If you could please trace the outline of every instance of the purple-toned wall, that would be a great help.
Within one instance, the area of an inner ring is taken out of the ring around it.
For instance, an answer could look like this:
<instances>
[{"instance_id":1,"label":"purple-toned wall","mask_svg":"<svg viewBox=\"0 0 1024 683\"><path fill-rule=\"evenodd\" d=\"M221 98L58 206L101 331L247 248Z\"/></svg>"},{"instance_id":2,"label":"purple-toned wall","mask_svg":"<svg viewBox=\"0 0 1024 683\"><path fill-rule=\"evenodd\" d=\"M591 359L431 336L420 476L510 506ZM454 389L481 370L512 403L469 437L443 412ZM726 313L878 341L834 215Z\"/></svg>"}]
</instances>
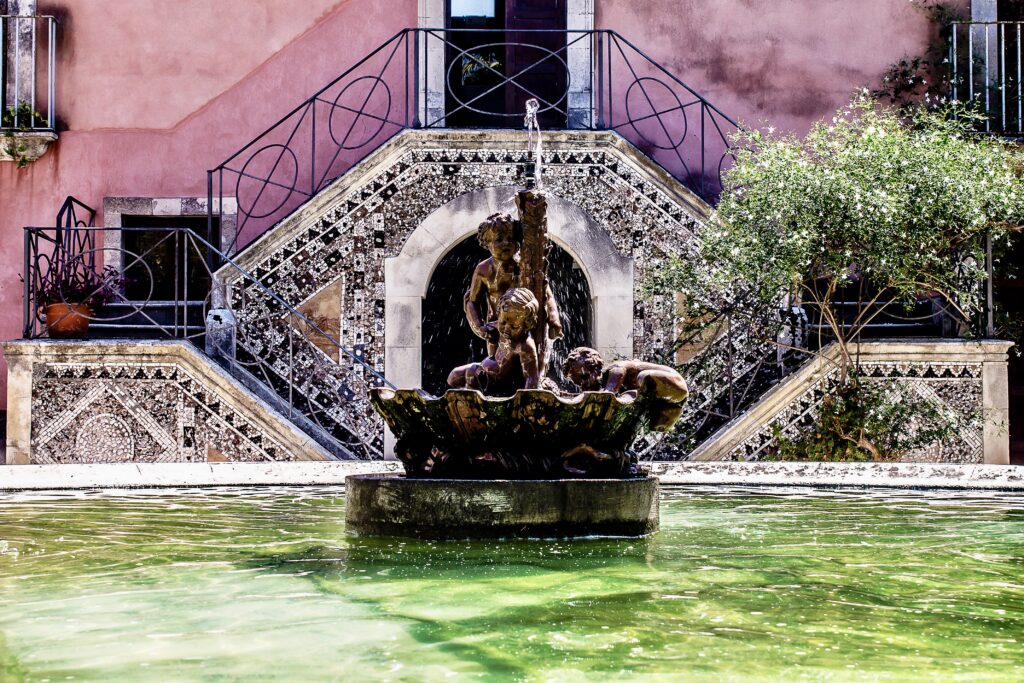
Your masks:
<instances>
[{"instance_id":1,"label":"purple-toned wall","mask_svg":"<svg viewBox=\"0 0 1024 683\"><path fill-rule=\"evenodd\" d=\"M206 172L399 29L416 24L416 3L369 0L216 0L65 0L61 2L40 2L39 13L60 16L57 70L57 115L66 126L56 144L38 161L19 171L11 162L0 163L0 317L0 339L21 336L22 296L22 226L51 224L64 197L71 194L100 210L105 196L206 196ZM0 362L0 400L6 405L6 363Z\"/></svg>"},{"instance_id":2,"label":"purple-toned wall","mask_svg":"<svg viewBox=\"0 0 1024 683\"><path fill-rule=\"evenodd\" d=\"M756 127L769 126L804 134L814 121L833 114L860 87L876 88L885 69L903 56L922 54L935 30L924 13L912 0L596 0L596 28L614 29L741 124ZM970 0L959 0L966 7Z\"/></svg>"}]
</instances>

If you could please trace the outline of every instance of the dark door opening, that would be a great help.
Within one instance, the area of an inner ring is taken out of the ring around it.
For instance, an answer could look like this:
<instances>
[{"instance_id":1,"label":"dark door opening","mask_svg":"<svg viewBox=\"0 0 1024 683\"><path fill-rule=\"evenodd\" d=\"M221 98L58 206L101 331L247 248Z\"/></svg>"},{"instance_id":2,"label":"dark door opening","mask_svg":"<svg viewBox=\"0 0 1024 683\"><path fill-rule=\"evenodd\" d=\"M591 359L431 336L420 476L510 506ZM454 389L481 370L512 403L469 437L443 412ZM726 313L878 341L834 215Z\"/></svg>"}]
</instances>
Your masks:
<instances>
[{"instance_id":1,"label":"dark door opening","mask_svg":"<svg viewBox=\"0 0 1024 683\"><path fill-rule=\"evenodd\" d=\"M129 300L171 301L187 299L193 301L204 301L210 286L210 275L207 267L208 251L203 244L166 228L188 228L205 239L207 228L207 216L176 216L122 215L122 226L134 228L155 228L151 230L131 230L121 232L126 281L125 294ZM215 245L219 243L219 221L214 218L214 233L210 242ZM138 258L140 263L132 264Z\"/></svg>"},{"instance_id":2,"label":"dark door opening","mask_svg":"<svg viewBox=\"0 0 1024 683\"><path fill-rule=\"evenodd\" d=\"M438 396L446 390L446 377L453 368L470 362L479 361L486 357L486 348L483 340L475 336L470 329L463 310L463 297L469 285L474 267L488 255L479 245L475 237L470 237L456 245L441 261L433 273L423 305L422 346L424 389ZM564 336L554 344L548 375L563 385L561 366L568 352L576 346L592 346L592 309L590 289L585 276L569 253L554 244L549 254L549 280L560 309Z\"/></svg>"},{"instance_id":3,"label":"dark door opening","mask_svg":"<svg viewBox=\"0 0 1024 683\"><path fill-rule=\"evenodd\" d=\"M566 0L448 0L446 18L448 44L445 65L446 126L450 127L521 128L527 100L535 96L541 103L540 126L552 128L567 127L567 87L568 71L566 53ZM528 30L540 29L551 32L533 32Z\"/></svg>"}]
</instances>

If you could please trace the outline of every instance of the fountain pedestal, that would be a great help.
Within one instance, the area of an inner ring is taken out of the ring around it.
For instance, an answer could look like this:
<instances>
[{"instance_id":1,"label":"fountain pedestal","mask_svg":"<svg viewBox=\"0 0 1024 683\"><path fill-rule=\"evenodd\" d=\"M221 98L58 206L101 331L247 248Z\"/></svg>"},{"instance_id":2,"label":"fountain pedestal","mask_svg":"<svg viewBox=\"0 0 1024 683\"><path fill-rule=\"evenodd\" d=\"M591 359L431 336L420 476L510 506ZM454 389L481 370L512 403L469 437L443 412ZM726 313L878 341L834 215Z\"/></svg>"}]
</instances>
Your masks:
<instances>
[{"instance_id":1,"label":"fountain pedestal","mask_svg":"<svg viewBox=\"0 0 1024 683\"><path fill-rule=\"evenodd\" d=\"M659 522L658 481L655 477L616 479L563 479L525 480L409 478L393 474L350 475L346 480L346 524L349 531L361 535L448 538L624 536L643 536L657 531Z\"/></svg>"}]
</instances>

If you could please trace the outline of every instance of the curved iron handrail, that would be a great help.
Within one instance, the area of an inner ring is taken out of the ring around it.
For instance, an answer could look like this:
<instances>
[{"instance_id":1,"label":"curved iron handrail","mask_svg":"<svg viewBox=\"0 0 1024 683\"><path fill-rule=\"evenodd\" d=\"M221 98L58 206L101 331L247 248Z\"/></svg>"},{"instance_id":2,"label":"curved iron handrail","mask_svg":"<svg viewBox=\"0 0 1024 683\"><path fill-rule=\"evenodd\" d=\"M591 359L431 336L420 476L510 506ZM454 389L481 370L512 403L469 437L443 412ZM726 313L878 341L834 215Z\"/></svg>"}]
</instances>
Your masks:
<instances>
[{"instance_id":1,"label":"curved iron handrail","mask_svg":"<svg viewBox=\"0 0 1024 683\"><path fill-rule=\"evenodd\" d=\"M280 307L282 316L290 316L338 348L341 354L370 373L383 386L397 388L364 359L321 328L307 316L262 283L249 271L197 234L193 229L185 227L106 227L78 226L70 229L92 233L115 231L119 232L136 231L161 232L183 234L189 240L193 241L205 250L216 255L222 264L231 267L240 274L247 287L255 287L257 291ZM132 259L129 263L119 259L119 269L125 271L139 264L149 268L144 259L160 246L162 240L139 255L125 249L113 247L99 247L93 251L118 252L129 255ZM31 274L41 271L40 265L52 263L52 256L35 247L27 252L27 272ZM27 236L42 240L56 247L56 239L45 236L47 232L58 233L69 228L29 226L25 228ZM170 337L198 337L180 330L154 322L153 327L162 331ZM122 301L140 310L157 302L149 298L143 300L129 299L122 293ZM30 338L41 337L42 331L37 327L32 327L36 331L25 335ZM84 262L91 260L81 253L69 257ZM210 305L213 290L204 294L205 300ZM30 303L36 298L34 292L26 298ZM81 244L95 244L94 238ZM215 283L214 288L224 286L220 283ZM177 305L187 301L173 301ZM213 272L208 270L207 274L214 276Z\"/></svg>"},{"instance_id":2,"label":"curved iron handrail","mask_svg":"<svg viewBox=\"0 0 1024 683\"><path fill-rule=\"evenodd\" d=\"M25 227L25 338L34 338L46 334L48 327L69 318L85 318L104 332L126 337L140 332L199 342L207 333L205 323L211 308L231 308L230 301L242 301L239 309L263 311L266 315L237 321L234 347L227 363L244 369L286 405L289 417L303 416L349 452L371 457L381 456L374 429L370 435L366 424L347 425L338 415L358 414L365 407L348 385L356 386L363 394L368 386L396 387L362 357L216 247L186 227L113 227ZM77 303L59 293L60 283L85 284L96 291L77 289L89 297L103 291L112 300L102 312L65 307L57 320L46 319L46 303ZM173 300L159 301L152 298L157 276L154 267L164 246L174 250L174 273L162 273L174 286ZM123 243L121 239L104 239L103 233L149 232L163 234L137 253L123 247L97 246ZM237 275L230 284L217 279L208 264L212 255ZM123 277L142 272L146 277L141 298L131 293ZM198 266L212 286L190 296L189 286ZM277 342L269 343L264 335L249 335L249 331L277 328ZM57 262L79 276L72 281L54 273ZM82 245L82 249L68 253L65 244ZM315 384L317 391L315 396L304 390ZM53 296L56 290L59 300L47 300L44 295ZM258 305L246 307L245 301L253 302L257 296Z\"/></svg>"},{"instance_id":3,"label":"curved iron handrail","mask_svg":"<svg viewBox=\"0 0 1024 683\"><path fill-rule=\"evenodd\" d=\"M628 139L705 200L714 203L721 186L721 177L730 157L730 133L740 128L737 122L619 33L610 29L582 30L521 29L512 31L434 28L406 28L394 34L208 172L209 235L216 216L224 226L226 200L234 200L234 239L225 251L233 256L401 130L450 126L452 117L471 111L512 122L523 113L485 104L483 99L509 88L538 100L549 115L562 117L565 127L615 131ZM476 55L463 38L475 34L483 44L508 50L531 47L539 52L537 59L517 61L518 71L510 74ZM469 96L454 91L449 73L454 63L447 57L438 64L437 51L464 56L493 81ZM565 85L551 100L529 82L538 67L555 68ZM573 73L569 63L580 64L574 50L588 50L590 56L584 72ZM565 36L556 46L542 39L551 35Z\"/></svg>"}]
</instances>

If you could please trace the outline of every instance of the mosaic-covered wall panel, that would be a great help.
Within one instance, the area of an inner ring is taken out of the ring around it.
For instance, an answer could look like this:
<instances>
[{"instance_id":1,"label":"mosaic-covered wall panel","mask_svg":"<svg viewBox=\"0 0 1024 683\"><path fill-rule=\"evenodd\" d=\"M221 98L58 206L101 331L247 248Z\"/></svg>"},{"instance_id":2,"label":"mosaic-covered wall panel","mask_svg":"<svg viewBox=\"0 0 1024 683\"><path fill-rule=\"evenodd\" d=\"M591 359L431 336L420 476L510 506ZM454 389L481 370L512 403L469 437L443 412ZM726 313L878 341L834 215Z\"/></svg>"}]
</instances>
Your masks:
<instances>
[{"instance_id":1,"label":"mosaic-covered wall panel","mask_svg":"<svg viewBox=\"0 0 1024 683\"><path fill-rule=\"evenodd\" d=\"M900 382L925 398L930 399L959 424L970 426L957 434L952 441L932 444L916 452L907 453L901 460L911 462L977 463L984 462L984 451L982 415L983 405L982 363L939 363L871 361L862 363L860 370L862 378L870 382ZM794 437L813 423L820 408L823 396L837 381L836 371L832 371L810 383L801 395L789 403L775 416L737 446L723 459L737 461L756 461L765 459L775 442L775 434L779 433L786 437Z\"/></svg>"},{"instance_id":2,"label":"mosaic-covered wall panel","mask_svg":"<svg viewBox=\"0 0 1024 683\"><path fill-rule=\"evenodd\" d=\"M32 464L77 463L263 461L294 459L287 449L178 365L171 363L39 363L32 368L31 459Z\"/></svg>"}]
</instances>

